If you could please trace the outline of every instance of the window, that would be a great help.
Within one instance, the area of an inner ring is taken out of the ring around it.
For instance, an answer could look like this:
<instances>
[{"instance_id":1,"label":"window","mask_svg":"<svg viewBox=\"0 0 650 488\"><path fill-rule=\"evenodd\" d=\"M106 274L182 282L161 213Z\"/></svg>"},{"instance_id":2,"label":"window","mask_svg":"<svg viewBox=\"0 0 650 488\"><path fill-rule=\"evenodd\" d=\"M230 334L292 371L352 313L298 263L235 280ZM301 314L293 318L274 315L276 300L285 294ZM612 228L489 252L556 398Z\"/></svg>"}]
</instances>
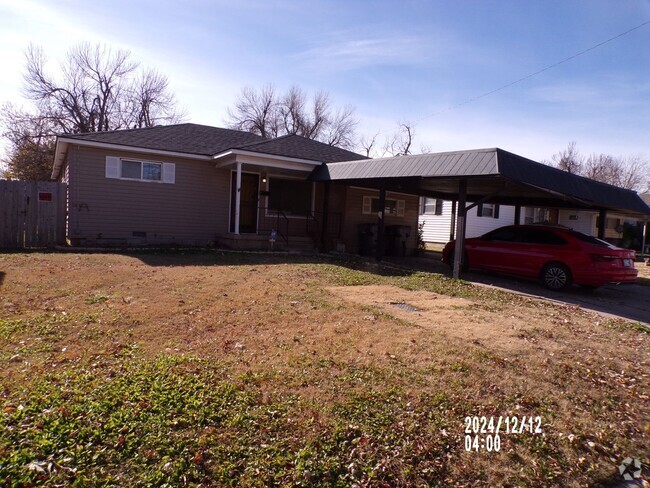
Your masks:
<instances>
[{"instance_id":1,"label":"window","mask_svg":"<svg viewBox=\"0 0 650 488\"><path fill-rule=\"evenodd\" d=\"M422 208L421 213L426 214L438 215L442 215L443 211L443 199L435 199L426 197L422 199Z\"/></svg>"},{"instance_id":2,"label":"window","mask_svg":"<svg viewBox=\"0 0 650 488\"><path fill-rule=\"evenodd\" d=\"M154 181L160 181L162 174L162 163L157 163L145 162L129 160L122 160L121 169L121 178L138 179Z\"/></svg>"},{"instance_id":3,"label":"window","mask_svg":"<svg viewBox=\"0 0 650 488\"><path fill-rule=\"evenodd\" d=\"M300 216L306 216L311 214L312 208L312 195L313 185L310 181L291 179L269 178L269 191L268 206L269 210L281 211L289 215Z\"/></svg>"},{"instance_id":4,"label":"window","mask_svg":"<svg viewBox=\"0 0 650 488\"><path fill-rule=\"evenodd\" d=\"M530 224L544 222L549 222L550 218L550 213L548 209L543 208L539 208L527 207L525 211L524 224Z\"/></svg>"},{"instance_id":5,"label":"window","mask_svg":"<svg viewBox=\"0 0 650 488\"><path fill-rule=\"evenodd\" d=\"M559 245L563 245L567 244L567 241L555 233L544 229L520 229L520 238L522 242L532 244Z\"/></svg>"},{"instance_id":6,"label":"window","mask_svg":"<svg viewBox=\"0 0 650 488\"><path fill-rule=\"evenodd\" d=\"M384 217L391 215L403 218L405 210L405 200L385 199ZM364 196L363 199L362 210L362 214L376 214L380 211L379 198L377 197Z\"/></svg>"},{"instance_id":7,"label":"window","mask_svg":"<svg viewBox=\"0 0 650 488\"><path fill-rule=\"evenodd\" d=\"M111 156L107 156L106 161L105 174L106 178L135 180L173 184L175 181L175 164L127 159Z\"/></svg>"},{"instance_id":8,"label":"window","mask_svg":"<svg viewBox=\"0 0 650 488\"><path fill-rule=\"evenodd\" d=\"M499 218L499 204L492 204L484 203L478 205L477 210L477 217L486 217Z\"/></svg>"},{"instance_id":9,"label":"window","mask_svg":"<svg viewBox=\"0 0 650 488\"><path fill-rule=\"evenodd\" d=\"M502 242L513 242L517 241L517 233L515 228L511 227L507 227L505 228L501 228L491 232L483 236L482 239L489 241Z\"/></svg>"}]
</instances>

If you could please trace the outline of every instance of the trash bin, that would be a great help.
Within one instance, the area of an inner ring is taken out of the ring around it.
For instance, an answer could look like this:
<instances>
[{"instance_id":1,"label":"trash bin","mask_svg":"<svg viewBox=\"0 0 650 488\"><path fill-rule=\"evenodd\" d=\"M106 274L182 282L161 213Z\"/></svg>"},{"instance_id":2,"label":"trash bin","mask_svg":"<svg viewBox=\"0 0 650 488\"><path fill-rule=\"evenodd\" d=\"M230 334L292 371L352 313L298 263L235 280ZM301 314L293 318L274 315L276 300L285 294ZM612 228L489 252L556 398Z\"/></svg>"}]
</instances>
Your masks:
<instances>
[{"instance_id":1,"label":"trash bin","mask_svg":"<svg viewBox=\"0 0 650 488\"><path fill-rule=\"evenodd\" d=\"M376 246L377 224L371 223L358 224L358 251L361 256L371 256L375 254Z\"/></svg>"},{"instance_id":2,"label":"trash bin","mask_svg":"<svg viewBox=\"0 0 650 488\"><path fill-rule=\"evenodd\" d=\"M404 257L406 254L406 243L411 234L411 227L406 225L392 225L386 227L385 231L386 247L386 255L393 256Z\"/></svg>"}]
</instances>

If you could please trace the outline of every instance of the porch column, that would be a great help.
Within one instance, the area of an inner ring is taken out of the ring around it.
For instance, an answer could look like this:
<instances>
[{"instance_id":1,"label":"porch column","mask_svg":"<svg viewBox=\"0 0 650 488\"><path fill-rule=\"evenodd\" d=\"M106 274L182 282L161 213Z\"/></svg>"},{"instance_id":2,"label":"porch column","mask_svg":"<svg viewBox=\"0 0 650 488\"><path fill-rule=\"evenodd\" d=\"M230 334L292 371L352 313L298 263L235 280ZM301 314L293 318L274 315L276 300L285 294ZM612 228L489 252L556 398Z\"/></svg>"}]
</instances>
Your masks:
<instances>
[{"instance_id":1,"label":"porch column","mask_svg":"<svg viewBox=\"0 0 650 488\"><path fill-rule=\"evenodd\" d=\"M517 205L515 206L514 225L520 225L521 213L521 205Z\"/></svg>"},{"instance_id":2,"label":"porch column","mask_svg":"<svg viewBox=\"0 0 650 488\"><path fill-rule=\"evenodd\" d=\"M241 198L241 189L242 167L242 163L237 161L236 172L236 183L235 206L235 218L234 233L238 236L240 233L240 220Z\"/></svg>"},{"instance_id":3,"label":"porch column","mask_svg":"<svg viewBox=\"0 0 650 488\"><path fill-rule=\"evenodd\" d=\"M455 236L455 231L454 233L456 222L456 207L457 203L455 199L452 202L451 216L450 223L450 236L449 240L454 240Z\"/></svg>"},{"instance_id":4,"label":"porch column","mask_svg":"<svg viewBox=\"0 0 650 488\"><path fill-rule=\"evenodd\" d=\"M464 246L465 234L466 206L467 179L462 179L459 183L458 213L456 229L456 237L454 258L453 267L453 278L458 279L460 278L460 271L462 267L462 262Z\"/></svg>"},{"instance_id":5,"label":"porch column","mask_svg":"<svg viewBox=\"0 0 650 488\"><path fill-rule=\"evenodd\" d=\"M598 220L599 224L598 229L598 235L597 237L602 240L606 239L605 238L606 222L607 211L604 209L600 209Z\"/></svg>"},{"instance_id":6,"label":"porch column","mask_svg":"<svg viewBox=\"0 0 650 488\"><path fill-rule=\"evenodd\" d=\"M385 243L384 232L385 212L386 200L386 190L382 188L379 193L379 207L377 225L376 255L376 260L381 261L383 257L384 253L384 247Z\"/></svg>"}]
</instances>

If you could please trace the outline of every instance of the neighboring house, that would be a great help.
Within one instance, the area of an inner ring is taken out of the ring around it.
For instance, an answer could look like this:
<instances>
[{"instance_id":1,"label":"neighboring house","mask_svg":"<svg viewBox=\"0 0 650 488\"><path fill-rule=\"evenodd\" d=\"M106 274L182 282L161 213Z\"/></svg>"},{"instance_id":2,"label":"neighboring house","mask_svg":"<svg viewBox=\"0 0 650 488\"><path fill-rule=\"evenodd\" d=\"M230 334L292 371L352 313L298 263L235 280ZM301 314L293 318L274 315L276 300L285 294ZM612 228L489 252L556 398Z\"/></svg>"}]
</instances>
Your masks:
<instances>
[{"instance_id":1,"label":"neighboring house","mask_svg":"<svg viewBox=\"0 0 650 488\"><path fill-rule=\"evenodd\" d=\"M598 234L598 211L571 209L555 209L522 207L519 224L545 223L558 224L594 236ZM419 222L422 226L423 239L425 243L443 244L452 239L452 212L453 202L437 199L422 197L420 201L420 211ZM492 204L483 204L470 209L467 215L466 237L478 237L498 227L515 224L515 206ZM643 221L625 214L611 212L606 216L605 239L618 246L641 249Z\"/></svg>"},{"instance_id":2,"label":"neighboring house","mask_svg":"<svg viewBox=\"0 0 650 488\"><path fill-rule=\"evenodd\" d=\"M246 132L192 124L179 125L81 134L60 135L57 140L52 178L68 184L68 211L67 236L70 243L78 246L215 245L237 248L270 248L270 237L275 237L275 246L300 248L322 246L356 252L359 246L359 224L372 224L377 222L377 190L310 182L308 178L314 169L324 163L366 159L358 154L295 135L268 139ZM386 203L386 225L405 225L413 229L406 243L408 249L415 248L418 207L418 197L388 193Z\"/></svg>"},{"instance_id":3,"label":"neighboring house","mask_svg":"<svg viewBox=\"0 0 650 488\"><path fill-rule=\"evenodd\" d=\"M425 243L436 243L443 244L449 241L454 231L452 227L452 217L456 207L453 202L440 199L422 197L420 201L420 211L419 222L422 226L422 236ZM482 204L470 209L467 215L466 226L466 237L477 237L501 226L514 224L515 207L496 204Z\"/></svg>"}]
</instances>

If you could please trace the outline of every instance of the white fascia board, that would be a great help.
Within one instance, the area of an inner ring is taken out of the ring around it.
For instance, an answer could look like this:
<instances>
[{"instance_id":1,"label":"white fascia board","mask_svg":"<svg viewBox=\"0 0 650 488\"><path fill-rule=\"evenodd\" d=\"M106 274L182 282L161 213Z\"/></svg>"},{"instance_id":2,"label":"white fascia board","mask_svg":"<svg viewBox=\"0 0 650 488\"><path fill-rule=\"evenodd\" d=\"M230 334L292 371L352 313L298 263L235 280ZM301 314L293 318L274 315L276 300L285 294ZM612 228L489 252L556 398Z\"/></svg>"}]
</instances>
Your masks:
<instances>
[{"instance_id":1,"label":"white fascia board","mask_svg":"<svg viewBox=\"0 0 650 488\"><path fill-rule=\"evenodd\" d=\"M61 141L59 137L57 137L55 147L54 163L52 171L50 178L55 181L58 177L66 155L67 151L68 144Z\"/></svg>"},{"instance_id":2,"label":"white fascia board","mask_svg":"<svg viewBox=\"0 0 650 488\"><path fill-rule=\"evenodd\" d=\"M274 155L265 153L233 149L213 156L213 159L217 160L229 156L245 156L267 160L271 159L272 160L284 161L292 163L298 163L314 167L322 165L322 161L318 161ZM258 165L259 163L253 163ZM237 159L239 162L240 158Z\"/></svg>"},{"instance_id":3,"label":"white fascia board","mask_svg":"<svg viewBox=\"0 0 650 488\"><path fill-rule=\"evenodd\" d=\"M145 148L137 146L131 146L82 140L71 138L60 137L57 140L65 143L88 147L101 148L123 151L152 154L190 159L206 160L210 160L211 156L179 152Z\"/></svg>"}]
</instances>

